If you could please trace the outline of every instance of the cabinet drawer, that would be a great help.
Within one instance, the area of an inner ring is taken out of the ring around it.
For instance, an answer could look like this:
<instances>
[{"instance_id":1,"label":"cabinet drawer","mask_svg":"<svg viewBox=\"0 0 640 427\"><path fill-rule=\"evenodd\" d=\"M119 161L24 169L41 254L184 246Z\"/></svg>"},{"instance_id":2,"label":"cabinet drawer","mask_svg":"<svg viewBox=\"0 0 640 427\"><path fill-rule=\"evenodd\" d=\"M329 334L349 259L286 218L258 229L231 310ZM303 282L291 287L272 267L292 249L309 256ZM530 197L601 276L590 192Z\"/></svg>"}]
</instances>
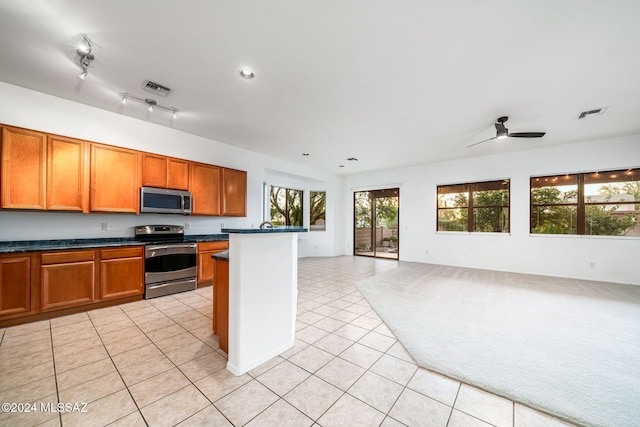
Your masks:
<instances>
[{"instance_id":1,"label":"cabinet drawer","mask_svg":"<svg viewBox=\"0 0 640 427\"><path fill-rule=\"evenodd\" d=\"M71 251L61 252L43 253L41 256L41 264L43 265L56 264L78 262L87 261L93 261L95 258L95 252L92 250L85 251Z\"/></svg>"},{"instance_id":2,"label":"cabinet drawer","mask_svg":"<svg viewBox=\"0 0 640 427\"><path fill-rule=\"evenodd\" d=\"M143 257L143 246L136 246L134 247L129 247L106 249L101 249L101 259L103 260L123 258Z\"/></svg>"},{"instance_id":3,"label":"cabinet drawer","mask_svg":"<svg viewBox=\"0 0 640 427\"><path fill-rule=\"evenodd\" d=\"M213 242L202 242L198 243L198 251L216 250L221 249L223 250L228 248L228 241L215 241Z\"/></svg>"}]
</instances>

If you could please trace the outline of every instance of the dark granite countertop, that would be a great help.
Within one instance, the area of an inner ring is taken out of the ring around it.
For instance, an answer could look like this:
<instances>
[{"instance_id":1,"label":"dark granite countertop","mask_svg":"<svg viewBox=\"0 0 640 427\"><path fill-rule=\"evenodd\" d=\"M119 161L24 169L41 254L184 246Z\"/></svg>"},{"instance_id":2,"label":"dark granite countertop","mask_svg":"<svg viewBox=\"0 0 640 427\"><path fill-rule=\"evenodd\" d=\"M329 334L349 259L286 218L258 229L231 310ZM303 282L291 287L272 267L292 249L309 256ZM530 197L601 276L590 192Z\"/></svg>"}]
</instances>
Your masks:
<instances>
[{"instance_id":1,"label":"dark granite countertop","mask_svg":"<svg viewBox=\"0 0 640 427\"><path fill-rule=\"evenodd\" d=\"M243 229L228 228L224 228L221 230L223 233L244 234L261 234L284 233L302 232L306 232L309 230L303 227L297 226L275 226L277 227L260 229L256 228Z\"/></svg>"},{"instance_id":2,"label":"dark granite countertop","mask_svg":"<svg viewBox=\"0 0 640 427\"><path fill-rule=\"evenodd\" d=\"M211 257L213 259L223 261L229 261L229 251L227 250L225 251L224 251L212 254Z\"/></svg>"},{"instance_id":3,"label":"dark granite countertop","mask_svg":"<svg viewBox=\"0 0 640 427\"><path fill-rule=\"evenodd\" d=\"M42 240L18 241L6 241L0 242L0 253L14 253L38 251L93 248L144 245L151 242L139 240L133 237L121 237L119 238L106 238L72 239ZM184 236L184 242L228 241L228 234L224 234L196 235L188 235Z\"/></svg>"}]
</instances>

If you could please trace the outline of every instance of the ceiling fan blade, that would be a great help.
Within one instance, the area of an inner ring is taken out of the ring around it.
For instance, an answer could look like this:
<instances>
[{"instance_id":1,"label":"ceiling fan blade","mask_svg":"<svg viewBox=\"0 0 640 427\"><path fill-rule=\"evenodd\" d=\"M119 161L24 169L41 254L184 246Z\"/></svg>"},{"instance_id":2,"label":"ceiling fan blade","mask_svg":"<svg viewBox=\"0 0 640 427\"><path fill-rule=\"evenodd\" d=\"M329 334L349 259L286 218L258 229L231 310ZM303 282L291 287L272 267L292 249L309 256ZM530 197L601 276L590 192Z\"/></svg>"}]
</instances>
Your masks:
<instances>
[{"instance_id":1,"label":"ceiling fan blade","mask_svg":"<svg viewBox=\"0 0 640 427\"><path fill-rule=\"evenodd\" d=\"M494 137L478 142L472 144L467 146L467 148L472 147L476 145L478 145L485 142L496 139L498 137Z\"/></svg>"},{"instance_id":2,"label":"ceiling fan blade","mask_svg":"<svg viewBox=\"0 0 640 427\"><path fill-rule=\"evenodd\" d=\"M510 137L531 138L537 138L545 136L545 132L520 132L518 133L509 133L508 136Z\"/></svg>"}]
</instances>

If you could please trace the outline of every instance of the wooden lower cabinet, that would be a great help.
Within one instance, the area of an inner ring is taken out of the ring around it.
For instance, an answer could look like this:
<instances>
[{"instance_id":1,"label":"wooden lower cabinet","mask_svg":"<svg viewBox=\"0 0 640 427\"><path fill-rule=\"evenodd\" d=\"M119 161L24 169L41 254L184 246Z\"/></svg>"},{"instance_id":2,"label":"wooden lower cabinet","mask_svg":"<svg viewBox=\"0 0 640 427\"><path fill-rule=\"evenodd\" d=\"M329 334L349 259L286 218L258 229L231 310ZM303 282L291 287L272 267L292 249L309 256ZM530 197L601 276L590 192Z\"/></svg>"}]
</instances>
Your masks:
<instances>
[{"instance_id":1,"label":"wooden lower cabinet","mask_svg":"<svg viewBox=\"0 0 640 427\"><path fill-rule=\"evenodd\" d=\"M32 302L31 281L31 256L22 254L18 255L6 255L0 256L0 317L12 317L29 314L34 311Z\"/></svg>"},{"instance_id":2,"label":"wooden lower cabinet","mask_svg":"<svg viewBox=\"0 0 640 427\"><path fill-rule=\"evenodd\" d=\"M129 296L140 295L144 294L144 269L143 246L138 247L118 248L104 249L100 250L100 297L102 300L107 299L120 298Z\"/></svg>"},{"instance_id":3,"label":"wooden lower cabinet","mask_svg":"<svg viewBox=\"0 0 640 427\"><path fill-rule=\"evenodd\" d=\"M214 254L228 249L228 241L217 241L213 242L202 242L198 243L197 272L197 281L198 287L211 286L214 282L215 274L214 261L210 256Z\"/></svg>"},{"instance_id":4,"label":"wooden lower cabinet","mask_svg":"<svg viewBox=\"0 0 640 427\"><path fill-rule=\"evenodd\" d=\"M219 348L228 354L228 329L229 307L229 261L215 260L215 265L216 273L213 294L213 333L219 337Z\"/></svg>"},{"instance_id":5,"label":"wooden lower cabinet","mask_svg":"<svg viewBox=\"0 0 640 427\"><path fill-rule=\"evenodd\" d=\"M49 252L41 254L41 281L42 287L41 312L92 303L96 301L95 286L95 251L91 250L81 251Z\"/></svg>"}]
</instances>

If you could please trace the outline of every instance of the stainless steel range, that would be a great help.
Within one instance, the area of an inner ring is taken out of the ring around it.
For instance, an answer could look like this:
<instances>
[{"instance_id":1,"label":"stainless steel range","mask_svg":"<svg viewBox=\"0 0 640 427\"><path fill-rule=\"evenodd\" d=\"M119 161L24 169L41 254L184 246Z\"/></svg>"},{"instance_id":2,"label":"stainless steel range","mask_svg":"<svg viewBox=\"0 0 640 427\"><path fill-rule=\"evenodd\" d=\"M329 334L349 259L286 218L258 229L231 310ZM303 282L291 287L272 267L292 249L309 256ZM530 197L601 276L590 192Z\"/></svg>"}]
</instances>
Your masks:
<instances>
[{"instance_id":1,"label":"stainless steel range","mask_svg":"<svg viewBox=\"0 0 640 427\"><path fill-rule=\"evenodd\" d=\"M197 243L184 243L184 227L171 225L148 225L135 227L135 235L137 239L147 242L145 246L145 299L196 289L196 279L197 271L196 267L197 249Z\"/></svg>"}]
</instances>

